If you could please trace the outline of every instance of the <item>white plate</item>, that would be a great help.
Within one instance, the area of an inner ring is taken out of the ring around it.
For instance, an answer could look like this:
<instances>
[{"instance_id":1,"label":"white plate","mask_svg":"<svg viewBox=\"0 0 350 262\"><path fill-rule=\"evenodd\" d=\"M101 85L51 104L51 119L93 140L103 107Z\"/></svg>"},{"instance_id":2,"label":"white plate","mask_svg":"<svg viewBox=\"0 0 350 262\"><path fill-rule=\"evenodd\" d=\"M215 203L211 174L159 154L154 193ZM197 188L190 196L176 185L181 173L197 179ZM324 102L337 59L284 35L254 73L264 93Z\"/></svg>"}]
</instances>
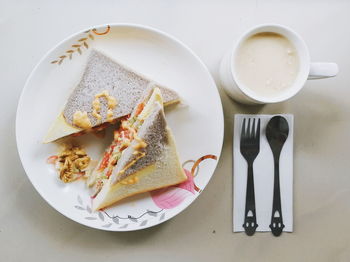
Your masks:
<instances>
[{"instance_id":1,"label":"white plate","mask_svg":"<svg viewBox=\"0 0 350 262\"><path fill-rule=\"evenodd\" d=\"M197 198L200 193L194 189L194 185L189 182L179 187L170 187L157 195L146 193L129 199L104 211L91 212L89 195L83 181L65 184L60 181L52 166L45 163L48 156L57 154L57 144L43 144L42 140L52 122L60 111L71 91L79 81L89 52L93 48L101 50L109 56L164 85L178 92L187 105L179 105L166 113L167 120L174 133L181 161L195 160L204 155L209 154L220 156L223 140L224 127L222 105L216 86L207 68L191 50L179 41L165 33L145 26L125 24L99 26L79 32L61 42L44 56L28 78L19 101L16 120L16 134L18 151L25 170L34 187L49 204L65 216L77 222L93 228L114 231L125 231L142 229L164 222L182 211ZM196 186L201 189L205 188L215 169L217 161L209 159L201 163L199 171L194 180ZM102 140L87 134L80 142L85 143L88 154L96 159L100 157L109 139ZM193 163L187 162L184 167L190 170Z\"/></svg>"}]
</instances>

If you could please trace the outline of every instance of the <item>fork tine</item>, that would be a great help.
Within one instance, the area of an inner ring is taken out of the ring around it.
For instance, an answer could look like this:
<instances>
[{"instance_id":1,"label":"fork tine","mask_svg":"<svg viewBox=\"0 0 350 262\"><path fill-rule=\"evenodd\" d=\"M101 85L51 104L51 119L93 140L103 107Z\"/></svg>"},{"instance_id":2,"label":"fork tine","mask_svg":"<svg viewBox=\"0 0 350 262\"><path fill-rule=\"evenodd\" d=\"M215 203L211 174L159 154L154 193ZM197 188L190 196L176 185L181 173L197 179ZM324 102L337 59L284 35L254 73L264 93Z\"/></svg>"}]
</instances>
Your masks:
<instances>
[{"instance_id":1,"label":"fork tine","mask_svg":"<svg viewBox=\"0 0 350 262\"><path fill-rule=\"evenodd\" d=\"M258 119L258 121L256 133L256 137L258 145L260 144L260 119Z\"/></svg>"},{"instance_id":2,"label":"fork tine","mask_svg":"<svg viewBox=\"0 0 350 262\"><path fill-rule=\"evenodd\" d=\"M241 133L241 139L244 139L246 135L246 120L244 117L243 121Z\"/></svg>"},{"instance_id":3,"label":"fork tine","mask_svg":"<svg viewBox=\"0 0 350 262\"><path fill-rule=\"evenodd\" d=\"M251 120L250 122L251 119L249 117L248 121L247 132L247 136L248 138L251 137L251 133L250 124Z\"/></svg>"},{"instance_id":4,"label":"fork tine","mask_svg":"<svg viewBox=\"0 0 350 262\"><path fill-rule=\"evenodd\" d=\"M256 137L255 124L255 119L254 117L253 121L251 133L251 137L254 138Z\"/></svg>"}]
</instances>

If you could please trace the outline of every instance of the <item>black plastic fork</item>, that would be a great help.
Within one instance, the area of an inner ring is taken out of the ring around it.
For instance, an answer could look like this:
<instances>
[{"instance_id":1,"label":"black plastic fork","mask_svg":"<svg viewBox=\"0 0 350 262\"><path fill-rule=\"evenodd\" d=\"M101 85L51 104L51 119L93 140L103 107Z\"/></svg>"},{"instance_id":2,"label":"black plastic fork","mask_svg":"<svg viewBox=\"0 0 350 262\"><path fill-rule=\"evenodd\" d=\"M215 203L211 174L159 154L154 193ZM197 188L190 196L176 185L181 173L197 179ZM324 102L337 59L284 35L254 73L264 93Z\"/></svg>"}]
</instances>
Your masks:
<instances>
[{"instance_id":1,"label":"black plastic fork","mask_svg":"<svg viewBox=\"0 0 350 262\"><path fill-rule=\"evenodd\" d=\"M255 159L259 153L260 149L260 119L258 119L257 128L255 128L255 119L253 119L252 128L251 127L251 121L252 120L248 119L248 124L246 128L246 119L243 119L242 129L241 133L240 144L240 150L242 155L246 160L248 165L247 184L246 192L245 215L243 227L244 227L246 234L250 236L254 234L258 225L256 221L255 197L254 188L253 163Z\"/></svg>"}]
</instances>

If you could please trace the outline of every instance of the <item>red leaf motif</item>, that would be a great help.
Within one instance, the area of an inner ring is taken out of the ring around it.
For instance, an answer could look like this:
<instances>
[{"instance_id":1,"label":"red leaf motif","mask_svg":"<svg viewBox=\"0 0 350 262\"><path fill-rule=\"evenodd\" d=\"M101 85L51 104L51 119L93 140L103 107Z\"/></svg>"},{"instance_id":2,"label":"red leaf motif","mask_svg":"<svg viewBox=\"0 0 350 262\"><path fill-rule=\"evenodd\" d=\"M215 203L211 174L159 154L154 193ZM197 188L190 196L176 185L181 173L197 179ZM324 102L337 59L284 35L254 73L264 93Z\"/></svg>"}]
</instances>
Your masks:
<instances>
[{"instance_id":1,"label":"red leaf motif","mask_svg":"<svg viewBox=\"0 0 350 262\"><path fill-rule=\"evenodd\" d=\"M170 209L175 207L182 203L185 198L191 195L188 191L181 188L171 186L171 187L161 189L150 192L153 200L154 202L159 208L164 209Z\"/></svg>"},{"instance_id":2,"label":"red leaf motif","mask_svg":"<svg viewBox=\"0 0 350 262\"><path fill-rule=\"evenodd\" d=\"M194 182L193 177L190 171L184 169L186 175L188 179L184 182L178 185L165 188L163 188L156 190L150 192L152 198L154 202L159 208L164 209L170 209L175 207L182 203L185 198L191 195L190 193L195 194L195 186Z\"/></svg>"},{"instance_id":3,"label":"red leaf motif","mask_svg":"<svg viewBox=\"0 0 350 262\"><path fill-rule=\"evenodd\" d=\"M188 179L184 182L176 186L178 187L186 190L194 194L195 194L195 187L193 177L190 171L189 171L185 169L184 170L186 175Z\"/></svg>"}]
</instances>

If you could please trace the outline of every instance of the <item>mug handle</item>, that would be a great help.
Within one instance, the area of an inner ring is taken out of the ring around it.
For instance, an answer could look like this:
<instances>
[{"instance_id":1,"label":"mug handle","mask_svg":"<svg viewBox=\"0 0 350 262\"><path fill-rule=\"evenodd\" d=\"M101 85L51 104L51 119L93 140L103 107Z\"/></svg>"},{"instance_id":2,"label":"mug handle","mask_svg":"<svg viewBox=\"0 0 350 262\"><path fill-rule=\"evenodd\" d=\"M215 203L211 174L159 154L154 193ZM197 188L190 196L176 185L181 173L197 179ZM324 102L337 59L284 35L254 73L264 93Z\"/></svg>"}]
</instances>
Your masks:
<instances>
[{"instance_id":1,"label":"mug handle","mask_svg":"<svg viewBox=\"0 0 350 262\"><path fill-rule=\"evenodd\" d=\"M336 63L318 62L316 63L311 63L310 66L310 70L308 78L310 80L317 79L321 79L326 78L333 77L337 75L339 71L338 65Z\"/></svg>"}]
</instances>

